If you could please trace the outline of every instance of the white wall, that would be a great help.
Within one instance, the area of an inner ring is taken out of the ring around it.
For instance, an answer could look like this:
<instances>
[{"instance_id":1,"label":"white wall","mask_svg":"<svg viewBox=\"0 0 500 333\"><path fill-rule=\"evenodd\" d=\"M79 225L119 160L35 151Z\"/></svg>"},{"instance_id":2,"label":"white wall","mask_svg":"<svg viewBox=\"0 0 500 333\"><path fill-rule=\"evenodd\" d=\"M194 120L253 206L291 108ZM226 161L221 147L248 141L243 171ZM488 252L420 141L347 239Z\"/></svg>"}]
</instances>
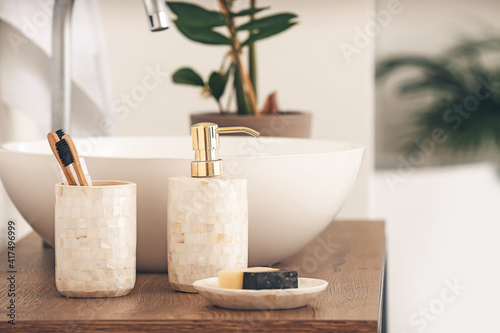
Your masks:
<instances>
[{"instance_id":1,"label":"white wall","mask_svg":"<svg viewBox=\"0 0 500 333\"><path fill-rule=\"evenodd\" d=\"M348 62L339 47L342 42L352 43L356 27L363 27L371 18L370 13L372 2L368 0L346 1L317 0L313 1L294 0L284 1L259 0L258 6L272 6L272 12L290 11L299 14L299 25L280 35L257 44L258 59L259 97L262 105L263 97L274 90L278 90L278 101L283 109L312 111L314 117L313 138L343 140L364 144L367 148L364 163L356 187L340 215L344 217L367 217L369 202L368 194L370 173L373 168L373 154L372 150L373 122L372 43L366 46ZM136 103L127 114L120 112L116 131L116 135L188 135L188 113L195 111L215 110L216 106L211 100L205 100L196 89L172 84L169 76L178 68L187 65L194 67L206 78L210 71L219 67L225 47L200 45L187 40L174 27L164 32L151 33L147 30L142 0L100 0L100 5L105 36L108 47L115 97L119 108L127 105L121 99L123 94L130 94L136 86L141 85L150 68L159 69L165 76L157 88L150 91L143 101ZM216 9L216 1L198 1L193 2ZM246 0L238 2L246 5Z\"/></svg>"}]
</instances>

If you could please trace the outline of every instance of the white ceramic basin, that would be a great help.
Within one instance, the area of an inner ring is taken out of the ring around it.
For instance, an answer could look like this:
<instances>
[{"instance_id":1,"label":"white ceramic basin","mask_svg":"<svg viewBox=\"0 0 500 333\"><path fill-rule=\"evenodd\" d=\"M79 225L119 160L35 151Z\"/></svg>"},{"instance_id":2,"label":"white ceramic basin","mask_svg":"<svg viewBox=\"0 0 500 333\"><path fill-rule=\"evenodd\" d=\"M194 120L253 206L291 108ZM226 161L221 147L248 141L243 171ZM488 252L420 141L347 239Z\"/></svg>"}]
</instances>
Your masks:
<instances>
[{"instance_id":1,"label":"white ceramic basin","mask_svg":"<svg viewBox=\"0 0 500 333\"><path fill-rule=\"evenodd\" d=\"M249 264L253 266L273 264L295 253L318 235L334 218L339 211L355 181L361 162L364 149L358 145L346 143L303 139L224 137L221 141L220 155L224 162L225 176L244 177L248 178L249 204ZM143 271L165 271L167 259L166 228L167 178L174 176L188 176L193 155L190 137L123 137L74 139L80 153L84 156L92 178L104 180L127 180L137 183L138 199L138 231L137 268ZM46 141L5 143L0 151L0 175L9 195L23 216L43 239L52 244L54 239L54 184L59 181L58 165Z\"/></svg>"}]
</instances>

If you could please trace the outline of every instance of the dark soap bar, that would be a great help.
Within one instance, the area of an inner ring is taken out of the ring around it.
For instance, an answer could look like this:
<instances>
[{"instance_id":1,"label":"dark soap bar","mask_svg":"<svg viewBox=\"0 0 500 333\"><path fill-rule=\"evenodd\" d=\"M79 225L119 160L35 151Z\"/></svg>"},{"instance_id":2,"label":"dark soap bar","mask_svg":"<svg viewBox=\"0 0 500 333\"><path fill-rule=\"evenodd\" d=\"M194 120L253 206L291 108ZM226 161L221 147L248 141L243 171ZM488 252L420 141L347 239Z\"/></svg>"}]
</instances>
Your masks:
<instances>
[{"instance_id":1,"label":"dark soap bar","mask_svg":"<svg viewBox=\"0 0 500 333\"><path fill-rule=\"evenodd\" d=\"M243 289L252 289L256 290L265 289L283 289L298 288L298 280L296 271L290 271L280 270L278 271L254 272L244 272L243 277Z\"/></svg>"}]
</instances>

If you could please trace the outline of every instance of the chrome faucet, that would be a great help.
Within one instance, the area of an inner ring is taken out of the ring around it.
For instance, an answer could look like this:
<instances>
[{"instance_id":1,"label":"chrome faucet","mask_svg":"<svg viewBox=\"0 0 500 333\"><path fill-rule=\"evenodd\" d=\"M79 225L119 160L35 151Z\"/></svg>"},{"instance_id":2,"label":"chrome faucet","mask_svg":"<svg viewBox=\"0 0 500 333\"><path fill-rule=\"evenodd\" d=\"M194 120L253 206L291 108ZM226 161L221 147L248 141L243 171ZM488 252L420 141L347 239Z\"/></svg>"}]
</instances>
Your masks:
<instances>
[{"instance_id":1,"label":"chrome faucet","mask_svg":"<svg viewBox=\"0 0 500 333\"><path fill-rule=\"evenodd\" d=\"M52 121L51 126L54 131L61 128L70 133L71 107L71 78L70 67L71 61L71 15L73 6L75 0L55 0L53 12L52 39L51 78L52 106ZM143 0L150 30L155 31L166 30L169 26L169 22L166 5L164 0Z\"/></svg>"}]
</instances>

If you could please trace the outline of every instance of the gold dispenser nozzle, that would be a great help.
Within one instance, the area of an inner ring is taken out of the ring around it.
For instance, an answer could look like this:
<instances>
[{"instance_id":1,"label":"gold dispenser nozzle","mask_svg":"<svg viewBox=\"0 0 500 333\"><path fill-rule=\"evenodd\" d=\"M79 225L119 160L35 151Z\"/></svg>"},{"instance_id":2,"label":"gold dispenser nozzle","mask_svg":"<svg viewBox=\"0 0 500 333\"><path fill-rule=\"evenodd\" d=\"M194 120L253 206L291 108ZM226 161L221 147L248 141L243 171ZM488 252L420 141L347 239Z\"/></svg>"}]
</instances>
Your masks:
<instances>
[{"instance_id":1,"label":"gold dispenser nozzle","mask_svg":"<svg viewBox=\"0 0 500 333\"><path fill-rule=\"evenodd\" d=\"M250 128L241 126L233 127L223 127L219 128L217 124L205 122L203 123L198 123L191 126L191 132L193 148L195 152L195 160L191 162L191 177L211 177L223 175L223 169L222 160L218 158L218 150L220 146L219 139L219 134L232 133L245 133L255 137L259 137L260 133Z\"/></svg>"}]
</instances>

